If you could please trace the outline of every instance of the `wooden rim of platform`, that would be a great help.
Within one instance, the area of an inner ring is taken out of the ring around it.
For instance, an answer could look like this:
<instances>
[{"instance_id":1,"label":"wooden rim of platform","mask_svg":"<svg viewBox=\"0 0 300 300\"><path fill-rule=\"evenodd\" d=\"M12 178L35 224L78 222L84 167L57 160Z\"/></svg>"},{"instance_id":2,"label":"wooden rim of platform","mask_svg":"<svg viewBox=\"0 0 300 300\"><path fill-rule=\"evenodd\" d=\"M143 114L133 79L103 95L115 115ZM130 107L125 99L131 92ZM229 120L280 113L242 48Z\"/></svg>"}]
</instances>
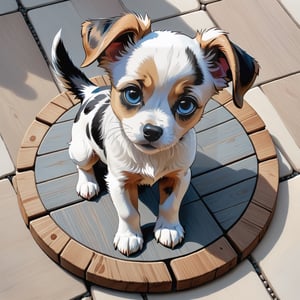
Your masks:
<instances>
[{"instance_id":1,"label":"wooden rim of platform","mask_svg":"<svg viewBox=\"0 0 300 300\"><path fill-rule=\"evenodd\" d=\"M98 253L75 241L58 226L43 205L36 187L34 167L37 153L40 144L51 125L68 110L79 102L67 92L62 93L48 103L36 117L24 136L18 156L17 163L17 173L14 181L17 190L19 206L24 220L29 227L33 237L46 254L65 269L88 281L102 286L124 291L139 292L167 292L191 288L212 280L222 275L231 269L250 254L262 238L271 220L275 209L279 179L278 163L275 148L271 138L262 120L250 106L245 101L243 109L237 109L232 102L232 97L226 90L213 98L228 110L240 123L251 141L256 153L258 168L256 186L249 204L247 208L233 227L212 243L200 250L183 257L175 258L168 261L148 262L139 262L117 259ZM99 86L109 85L108 77L104 76L92 80Z\"/></svg>"}]
</instances>

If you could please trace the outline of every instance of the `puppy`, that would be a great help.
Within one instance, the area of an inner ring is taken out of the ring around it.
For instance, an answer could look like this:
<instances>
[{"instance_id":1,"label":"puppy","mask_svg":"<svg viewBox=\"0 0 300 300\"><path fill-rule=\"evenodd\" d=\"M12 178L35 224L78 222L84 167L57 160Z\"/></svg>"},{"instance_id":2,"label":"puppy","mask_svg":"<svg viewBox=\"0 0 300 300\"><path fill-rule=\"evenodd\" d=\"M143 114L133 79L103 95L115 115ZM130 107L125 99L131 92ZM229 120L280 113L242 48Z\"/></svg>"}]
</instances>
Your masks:
<instances>
[{"instance_id":1,"label":"puppy","mask_svg":"<svg viewBox=\"0 0 300 300\"><path fill-rule=\"evenodd\" d=\"M212 29L196 33L194 39L176 32L164 31L151 31L151 23L147 16L143 17L133 14L127 14L117 18L89 20L82 24L82 39L86 56L82 68L96 61L108 72L111 83L111 90L96 86L71 62L58 33L53 42L52 53L53 68L65 87L82 101L72 129L72 139L69 149L70 157L77 166L79 178L76 189L79 195L89 200L99 193L99 187L94 175L93 166L99 159L107 164L108 172L106 179L109 193L118 214L118 229L114 239L114 245L122 254L129 255L143 248L143 240L138 209L138 185L152 185L158 180L160 197L159 212L154 231L155 239L165 246L173 248L184 239L184 230L179 221L179 210L182 199L189 185L191 176L190 167L196 155L196 136L193 128L201 118L205 105L212 96L232 82L233 100L238 107L242 107L244 95L254 82L259 70L257 62L237 46L230 42L225 33L216 29Z\"/></svg>"}]
</instances>

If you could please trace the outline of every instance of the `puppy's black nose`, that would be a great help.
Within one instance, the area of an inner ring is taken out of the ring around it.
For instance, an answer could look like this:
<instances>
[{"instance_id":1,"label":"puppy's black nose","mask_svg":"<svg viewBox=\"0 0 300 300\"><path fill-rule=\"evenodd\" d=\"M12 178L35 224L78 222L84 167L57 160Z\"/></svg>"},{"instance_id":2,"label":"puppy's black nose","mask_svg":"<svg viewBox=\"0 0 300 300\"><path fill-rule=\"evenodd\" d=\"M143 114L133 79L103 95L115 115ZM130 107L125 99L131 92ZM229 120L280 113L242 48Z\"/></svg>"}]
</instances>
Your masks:
<instances>
[{"instance_id":1,"label":"puppy's black nose","mask_svg":"<svg viewBox=\"0 0 300 300\"><path fill-rule=\"evenodd\" d=\"M143 131L144 135L145 139L146 139L150 142L152 142L156 141L160 138L163 133L163 129L161 127L153 125L149 123L148 123L144 126Z\"/></svg>"}]
</instances>

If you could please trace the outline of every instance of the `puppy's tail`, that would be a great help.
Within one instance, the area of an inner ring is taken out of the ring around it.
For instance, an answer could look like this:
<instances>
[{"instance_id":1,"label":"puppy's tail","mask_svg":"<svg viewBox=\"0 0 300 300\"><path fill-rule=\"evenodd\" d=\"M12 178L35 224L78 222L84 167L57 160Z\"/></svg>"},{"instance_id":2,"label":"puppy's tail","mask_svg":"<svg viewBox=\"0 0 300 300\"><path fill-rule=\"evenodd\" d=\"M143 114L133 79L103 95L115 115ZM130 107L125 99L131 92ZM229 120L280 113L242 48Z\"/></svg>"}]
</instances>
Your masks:
<instances>
[{"instance_id":1,"label":"puppy's tail","mask_svg":"<svg viewBox=\"0 0 300 300\"><path fill-rule=\"evenodd\" d=\"M73 94L82 101L84 100L85 96L85 91L90 88L95 88L96 86L87 78L85 74L80 71L73 63L68 54L61 39L61 31L60 29L53 40L51 58L52 56L52 67L54 72L65 88Z\"/></svg>"}]
</instances>

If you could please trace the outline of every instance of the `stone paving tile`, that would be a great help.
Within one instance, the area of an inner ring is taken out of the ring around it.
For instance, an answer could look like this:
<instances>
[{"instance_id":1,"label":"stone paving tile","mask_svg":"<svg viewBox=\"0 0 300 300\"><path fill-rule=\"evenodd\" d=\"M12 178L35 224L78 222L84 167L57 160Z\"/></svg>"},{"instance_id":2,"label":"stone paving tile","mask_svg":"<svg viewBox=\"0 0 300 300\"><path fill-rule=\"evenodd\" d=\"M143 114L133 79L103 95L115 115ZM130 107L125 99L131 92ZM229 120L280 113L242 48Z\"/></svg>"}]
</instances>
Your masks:
<instances>
[{"instance_id":1,"label":"stone paving tile","mask_svg":"<svg viewBox=\"0 0 300 300\"><path fill-rule=\"evenodd\" d=\"M36 31L49 60L51 60L51 48L54 37L59 30L62 29L62 38L71 58L75 64L79 67L83 61L85 56L81 39L81 23L90 17L87 16L91 10L89 6L84 11L82 8L85 2L74 0L74 4L70 1L55 4L48 6L30 10L28 15ZM89 77L92 77L104 74L104 70L100 69L95 61L95 63L88 67L81 70ZM100 10L101 5L99 4L92 6L99 11L98 17L108 17L113 13L113 9L104 10L104 9ZM119 15L122 13L121 6L114 5L115 11L114 15ZM104 0L100 1L104 4ZM78 14L79 10L81 15Z\"/></svg>"},{"instance_id":2,"label":"stone paving tile","mask_svg":"<svg viewBox=\"0 0 300 300\"><path fill-rule=\"evenodd\" d=\"M300 261L298 258L300 251L300 221L299 217L300 207L300 175L280 183L277 204L273 219L269 228L266 234L258 246L254 251L252 255L259 264L260 268L280 299L299 299L299 279Z\"/></svg>"},{"instance_id":3,"label":"stone paving tile","mask_svg":"<svg viewBox=\"0 0 300 300\"><path fill-rule=\"evenodd\" d=\"M194 12L172 18L165 20L154 22L152 26L153 30L171 30L181 32L193 37L195 36L197 30L205 29L210 28L216 26L205 11L198 11Z\"/></svg>"},{"instance_id":4,"label":"stone paving tile","mask_svg":"<svg viewBox=\"0 0 300 300\"><path fill-rule=\"evenodd\" d=\"M51 61L51 49L53 40L57 32L62 28L62 38L69 54L75 65L80 66L83 61L85 56L81 40L81 23L85 20L78 15L78 14L71 2L69 1L35 9L29 11L28 16L34 27L41 43L47 55L49 61ZM83 70L89 78L101 73L94 63L92 66L88 67Z\"/></svg>"},{"instance_id":5,"label":"stone paving tile","mask_svg":"<svg viewBox=\"0 0 300 300\"><path fill-rule=\"evenodd\" d=\"M119 0L108 0L110 1L104 0L71 0L71 1L79 16L84 20L92 18L106 18L118 16L122 13L124 12L124 8Z\"/></svg>"},{"instance_id":6,"label":"stone paving tile","mask_svg":"<svg viewBox=\"0 0 300 300\"><path fill-rule=\"evenodd\" d=\"M28 8L28 9L39 6L43 6L51 4L60 1L58 0L20 0L20 1L24 7Z\"/></svg>"},{"instance_id":7,"label":"stone paving tile","mask_svg":"<svg viewBox=\"0 0 300 300\"><path fill-rule=\"evenodd\" d=\"M285 157L282 153L278 148L279 147L275 146L277 155L277 157L279 164L279 177L282 178L291 175L293 173L293 169L286 158Z\"/></svg>"},{"instance_id":8,"label":"stone paving tile","mask_svg":"<svg viewBox=\"0 0 300 300\"><path fill-rule=\"evenodd\" d=\"M18 7L17 2L14 0L1 0L0 9L0 15L3 14L17 11Z\"/></svg>"},{"instance_id":9,"label":"stone paving tile","mask_svg":"<svg viewBox=\"0 0 300 300\"><path fill-rule=\"evenodd\" d=\"M147 300L165 300L169 299L176 300L191 299L195 300L199 299L214 300L241 300L239 299L248 300L266 300L270 298L262 283L253 269L252 265L246 260L224 276L210 283L204 285L198 288L172 294L161 294L157 295L153 294L147 294Z\"/></svg>"},{"instance_id":10,"label":"stone paving tile","mask_svg":"<svg viewBox=\"0 0 300 300\"><path fill-rule=\"evenodd\" d=\"M256 84L268 81L300 71L300 31L296 24L277 1L271 0L254 0L250 1L246 0L224 0L207 5L207 11L212 19L215 21L220 28L230 33L230 39L257 59L261 66L260 73L256 81Z\"/></svg>"},{"instance_id":11,"label":"stone paving tile","mask_svg":"<svg viewBox=\"0 0 300 300\"><path fill-rule=\"evenodd\" d=\"M6 179L0 180L0 234L1 238L0 257L0 272L1 276L0 285L0 299L20 299L24 300L41 299L71 299L87 292L86 288L83 282L72 276L57 265L45 255L41 249L35 244L29 231L22 220L17 203L17 197L11 183Z\"/></svg>"},{"instance_id":12,"label":"stone paving tile","mask_svg":"<svg viewBox=\"0 0 300 300\"><path fill-rule=\"evenodd\" d=\"M93 300L119 300L123 299L134 300L141 300L143 299L142 295L134 293L129 293L116 291L103 288L96 286L92 286L91 289L91 295Z\"/></svg>"},{"instance_id":13,"label":"stone paving tile","mask_svg":"<svg viewBox=\"0 0 300 300\"><path fill-rule=\"evenodd\" d=\"M57 95L58 91L52 79L51 74L30 32L20 13L14 13L0 16L0 38L1 42L0 63L0 108L0 133L7 147L13 161L15 162L20 145L26 130L42 107L52 98Z\"/></svg>"},{"instance_id":14,"label":"stone paving tile","mask_svg":"<svg viewBox=\"0 0 300 300\"><path fill-rule=\"evenodd\" d=\"M14 166L4 142L3 141L2 137L0 135L0 178L4 177L13 173L15 169Z\"/></svg>"},{"instance_id":15,"label":"stone paving tile","mask_svg":"<svg viewBox=\"0 0 300 300\"><path fill-rule=\"evenodd\" d=\"M267 128L272 136L275 143L285 157L291 165L295 171L300 171L300 150L298 146L288 130L285 125L279 114L271 103L270 99L262 92L260 88L257 87L250 90L245 97L249 103L256 111L261 117L265 123Z\"/></svg>"},{"instance_id":16,"label":"stone paving tile","mask_svg":"<svg viewBox=\"0 0 300 300\"><path fill-rule=\"evenodd\" d=\"M300 124L299 120L300 104L299 98L300 92L300 73L298 73L269 83L261 86L262 91L264 92L278 113L294 140L300 149Z\"/></svg>"},{"instance_id":17,"label":"stone paving tile","mask_svg":"<svg viewBox=\"0 0 300 300\"><path fill-rule=\"evenodd\" d=\"M284 7L295 21L296 22L297 22L299 26L300 22L300 1L294 0L279 0L282 4Z\"/></svg>"},{"instance_id":18,"label":"stone paving tile","mask_svg":"<svg viewBox=\"0 0 300 300\"><path fill-rule=\"evenodd\" d=\"M120 0L128 11L133 11L143 15L147 13L149 17L153 20L161 19L164 18L171 17L192 11L200 9L200 5L199 1L195 0L184 0L186 1L178 0L151 0L153 1L145 0Z\"/></svg>"}]
</instances>

